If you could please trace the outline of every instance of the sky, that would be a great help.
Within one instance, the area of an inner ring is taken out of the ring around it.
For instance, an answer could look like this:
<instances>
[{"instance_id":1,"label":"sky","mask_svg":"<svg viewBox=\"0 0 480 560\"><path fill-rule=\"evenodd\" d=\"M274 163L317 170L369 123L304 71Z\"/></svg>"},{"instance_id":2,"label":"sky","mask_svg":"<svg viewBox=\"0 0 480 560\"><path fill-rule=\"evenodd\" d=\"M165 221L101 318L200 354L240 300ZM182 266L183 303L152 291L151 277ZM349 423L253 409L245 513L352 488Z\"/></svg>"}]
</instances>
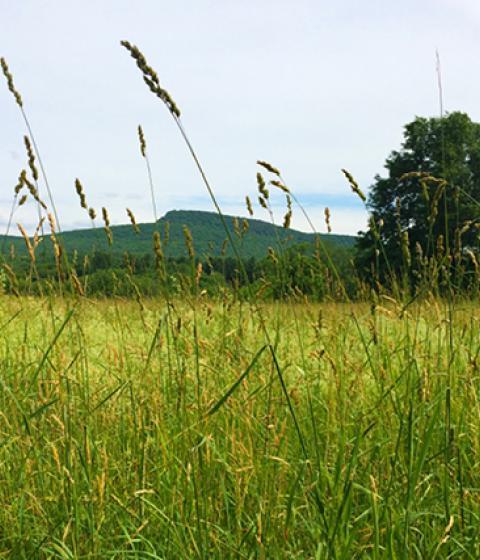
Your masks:
<instances>
[{"instance_id":1,"label":"sky","mask_svg":"<svg viewBox=\"0 0 480 560\"><path fill-rule=\"evenodd\" d=\"M267 160L280 169L289 187L303 204L318 231L325 231L324 208L330 207L333 233L354 234L365 228L368 213L343 178L341 168L349 169L365 192L383 170L386 157L401 144L404 125L418 116L438 116L439 110L435 52L440 52L444 105L447 111L461 110L480 122L480 75L478 65L480 26L480 2L473 0L181 0L172 3L163 0L82 0L0 0L0 55L7 59L40 150L63 230L91 226L75 194L74 179L81 179L90 207L108 209L112 224L127 223L126 207L130 207L140 222L153 220L147 172L138 147L137 125L143 125L148 146L159 216L173 209L213 210L212 204L168 110L146 87L132 59L119 43L124 38L138 46L182 111L182 121L198 153L224 213L246 217L245 195L256 201L256 159ZM0 85L0 230L5 231L17 178L26 161L23 139L25 124L3 79ZM13 224L22 223L30 232L35 226L36 204L29 202L14 212ZM278 222L285 211L284 196L277 192L271 202ZM309 224L295 207L291 227L309 232ZM269 220L268 215L255 203L255 218Z\"/></svg>"}]
</instances>

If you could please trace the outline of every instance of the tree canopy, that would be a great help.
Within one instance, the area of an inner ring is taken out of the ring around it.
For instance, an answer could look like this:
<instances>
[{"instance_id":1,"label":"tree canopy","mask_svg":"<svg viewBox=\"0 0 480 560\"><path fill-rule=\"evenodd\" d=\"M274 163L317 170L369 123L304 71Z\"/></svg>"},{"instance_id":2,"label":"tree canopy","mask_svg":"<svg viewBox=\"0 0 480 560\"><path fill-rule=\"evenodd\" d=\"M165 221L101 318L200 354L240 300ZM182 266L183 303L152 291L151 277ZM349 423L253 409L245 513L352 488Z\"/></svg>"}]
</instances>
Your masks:
<instances>
[{"instance_id":1,"label":"tree canopy","mask_svg":"<svg viewBox=\"0 0 480 560\"><path fill-rule=\"evenodd\" d=\"M450 263L467 249L471 252L478 250L479 242L480 208L480 124L472 121L466 113L452 112L441 118L417 118L404 127L404 139L400 150L391 152L385 163L387 177L376 176L370 189L367 205L371 215L368 232L361 232L357 245L357 264L365 275L381 279L407 268L413 271L428 259L440 255L451 255Z\"/></svg>"}]
</instances>

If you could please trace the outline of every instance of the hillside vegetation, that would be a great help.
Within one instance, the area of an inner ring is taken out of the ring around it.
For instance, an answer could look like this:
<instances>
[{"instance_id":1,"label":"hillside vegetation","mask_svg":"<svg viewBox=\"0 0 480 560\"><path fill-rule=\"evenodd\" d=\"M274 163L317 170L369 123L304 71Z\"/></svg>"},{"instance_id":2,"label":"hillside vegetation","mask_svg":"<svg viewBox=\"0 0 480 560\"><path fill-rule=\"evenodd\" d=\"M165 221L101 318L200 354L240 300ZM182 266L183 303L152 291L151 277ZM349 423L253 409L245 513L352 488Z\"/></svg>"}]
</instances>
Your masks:
<instances>
[{"instance_id":1,"label":"hillside vegetation","mask_svg":"<svg viewBox=\"0 0 480 560\"><path fill-rule=\"evenodd\" d=\"M159 231L164 235L168 230L168 238L164 249L166 257L180 257L189 255L184 240L183 227L187 226L193 235L195 250L199 257L224 255L233 256L232 248L224 244L226 237L225 231L219 216L215 212L199 211L175 210L167 213L155 223L139 223L139 233L135 233L131 225L114 225L110 226L114 243L110 246L101 226L97 227L64 232L57 235L64 245L65 249L71 253L76 250L81 255L92 254L94 249L101 251L110 251L121 255L126 252L130 254L141 255L152 253L152 240L154 231ZM291 247L296 244L304 243L313 245L315 241L315 234L286 229L258 219L237 218L243 228L243 221L248 222L248 231L242 239L242 255L246 258L262 259L267 255L269 247L277 247L279 239L285 247ZM355 237L346 235L320 234L320 239L333 247L352 248L355 242ZM0 236L0 241L7 250L13 242L16 251L25 254L25 242L21 236ZM235 217L226 215L225 218L233 236ZM47 235L43 242L51 253L51 246Z\"/></svg>"}]
</instances>

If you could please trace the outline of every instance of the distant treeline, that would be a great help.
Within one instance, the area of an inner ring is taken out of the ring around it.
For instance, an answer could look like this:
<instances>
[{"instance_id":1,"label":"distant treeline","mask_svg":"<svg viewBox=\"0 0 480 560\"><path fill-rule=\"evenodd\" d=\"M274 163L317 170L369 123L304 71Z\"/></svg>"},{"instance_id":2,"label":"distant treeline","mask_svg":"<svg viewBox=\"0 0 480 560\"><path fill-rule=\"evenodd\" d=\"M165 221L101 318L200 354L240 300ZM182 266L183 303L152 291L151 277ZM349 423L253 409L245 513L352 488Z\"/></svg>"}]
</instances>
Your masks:
<instances>
[{"instance_id":1,"label":"distant treeline","mask_svg":"<svg viewBox=\"0 0 480 560\"><path fill-rule=\"evenodd\" d=\"M330 296L338 297L358 295L359 281L355 276L352 259L352 248L336 246L334 251L305 243L275 251L272 247L264 258L247 257L239 263L238 259L230 256L180 257L164 257L164 273L159 276L155 253L122 253L96 250L89 254L75 252L65 255L60 263L48 252L37 251L34 264L27 255L5 256L2 277L2 289L7 293L37 294L51 290L58 291L60 284L64 283L63 289L72 289L65 280L69 275L62 273L62 268L73 270L84 295L92 297L135 297L139 295L147 297L159 296L167 290L169 294L204 291L213 296L227 289L235 291L241 298L245 293L247 283L261 297L267 299L285 298L293 294L306 296L320 300Z\"/></svg>"}]
</instances>

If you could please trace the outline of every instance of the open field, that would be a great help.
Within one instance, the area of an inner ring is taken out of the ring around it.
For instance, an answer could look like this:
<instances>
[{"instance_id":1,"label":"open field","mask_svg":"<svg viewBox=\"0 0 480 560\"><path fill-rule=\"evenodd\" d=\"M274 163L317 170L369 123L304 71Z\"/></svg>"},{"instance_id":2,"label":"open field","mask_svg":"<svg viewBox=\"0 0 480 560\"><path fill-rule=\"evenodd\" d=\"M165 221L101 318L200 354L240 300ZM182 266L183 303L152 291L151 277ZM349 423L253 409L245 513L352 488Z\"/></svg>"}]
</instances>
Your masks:
<instances>
[{"instance_id":1,"label":"open field","mask_svg":"<svg viewBox=\"0 0 480 560\"><path fill-rule=\"evenodd\" d=\"M265 304L258 310L230 299L212 301L197 297L167 305L159 301L107 301L28 299L0 298L0 558L478 558L480 554L479 522L480 506L479 308L476 304L459 302L455 306L434 300L405 308L387 298L374 304Z\"/></svg>"}]
</instances>

